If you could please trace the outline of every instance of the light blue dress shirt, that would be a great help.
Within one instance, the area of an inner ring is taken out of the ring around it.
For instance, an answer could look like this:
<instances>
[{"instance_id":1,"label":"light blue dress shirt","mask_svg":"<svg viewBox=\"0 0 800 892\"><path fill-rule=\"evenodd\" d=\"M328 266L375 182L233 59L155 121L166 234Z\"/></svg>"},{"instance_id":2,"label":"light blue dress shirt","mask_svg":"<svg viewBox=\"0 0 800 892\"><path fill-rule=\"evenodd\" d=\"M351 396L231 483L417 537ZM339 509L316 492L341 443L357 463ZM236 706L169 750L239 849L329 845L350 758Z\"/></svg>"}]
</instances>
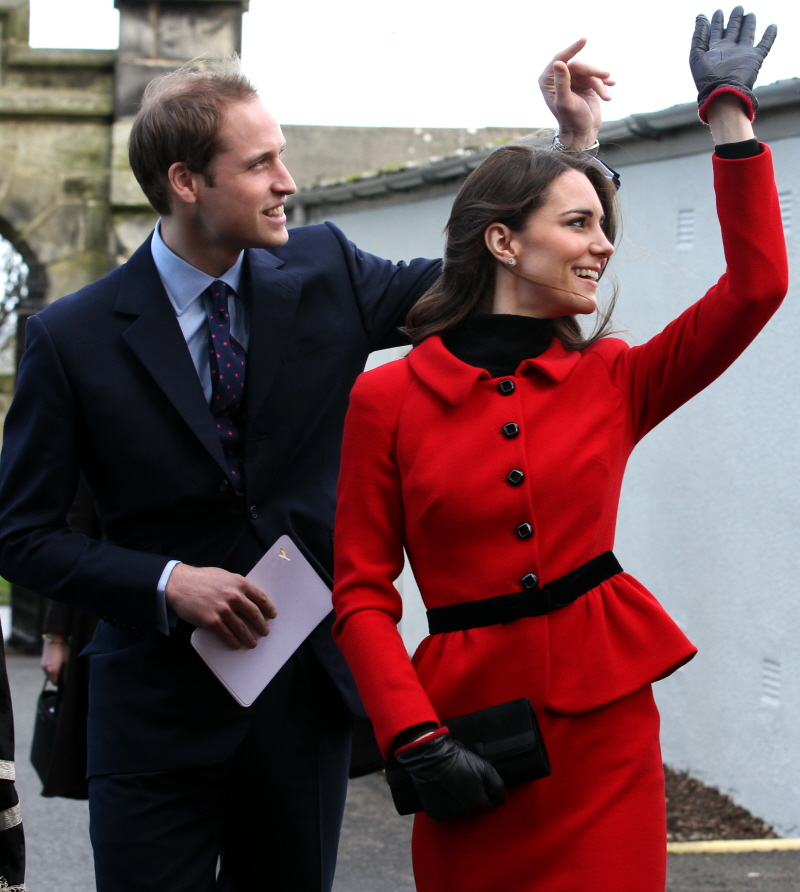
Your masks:
<instances>
[{"instance_id":1,"label":"light blue dress shirt","mask_svg":"<svg viewBox=\"0 0 800 892\"><path fill-rule=\"evenodd\" d=\"M237 294L229 296L229 310L231 322L231 334L246 351L249 344L249 322L246 304L238 297L244 256L242 251L232 267L220 276L215 278L194 267L171 251L160 236L160 219L156 225L151 242L152 257L180 326L207 401L211 404L212 390L209 360L209 333L207 321L211 309L210 296L203 294L213 282L221 279ZM170 574L179 561L173 559L166 564L158 583L160 613L157 624L158 631L169 635L169 628L177 623L177 617L166 609L165 590Z\"/></svg>"}]
</instances>

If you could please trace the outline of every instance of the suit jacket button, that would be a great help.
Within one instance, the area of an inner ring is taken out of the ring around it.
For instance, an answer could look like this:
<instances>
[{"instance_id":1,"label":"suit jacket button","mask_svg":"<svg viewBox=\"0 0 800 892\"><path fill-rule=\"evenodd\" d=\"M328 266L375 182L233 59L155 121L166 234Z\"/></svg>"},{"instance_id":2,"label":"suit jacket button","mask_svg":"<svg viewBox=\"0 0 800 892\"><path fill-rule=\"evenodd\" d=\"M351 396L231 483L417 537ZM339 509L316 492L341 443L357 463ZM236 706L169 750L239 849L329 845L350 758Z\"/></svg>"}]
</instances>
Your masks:
<instances>
[{"instance_id":1,"label":"suit jacket button","mask_svg":"<svg viewBox=\"0 0 800 892\"><path fill-rule=\"evenodd\" d=\"M514 438L518 436L520 432L520 428L518 424L511 422L504 425L502 429L502 433L506 438L510 439Z\"/></svg>"},{"instance_id":2,"label":"suit jacket button","mask_svg":"<svg viewBox=\"0 0 800 892\"><path fill-rule=\"evenodd\" d=\"M249 514L252 519L257 519L258 515L258 511L256 506L251 506L249 510Z\"/></svg>"},{"instance_id":3,"label":"suit jacket button","mask_svg":"<svg viewBox=\"0 0 800 892\"><path fill-rule=\"evenodd\" d=\"M223 493L227 491L230 485L227 478L220 479L219 488L219 492Z\"/></svg>"},{"instance_id":4,"label":"suit jacket button","mask_svg":"<svg viewBox=\"0 0 800 892\"><path fill-rule=\"evenodd\" d=\"M538 578L534 573L529 573L522 577L520 581L523 586L527 590L532 590L536 588L539 582Z\"/></svg>"},{"instance_id":5,"label":"suit jacket button","mask_svg":"<svg viewBox=\"0 0 800 892\"><path fill-rule=\"evenodd\" d=\"M510 379L505 379L500 381L498 385L498 391L503 395L509 395L514 392L515 388L515 382Z\"/></svg>"},{"instance_id":6,"label":"suit jacket button","mask_svg":"<svg viewBox=\"0 0 800 892\"><path fill-rule=\"evenodd\" d=\"M511 485L515 486L519 486L523 482L524 478L524 474L521 470L513 469L508 474L506 479Z\"/></svg>"},{"instance_id":7,"label":"suit jacket button","mask_svg":"<svg viewBox=\"0 0 800 892\"><path fill-rule=\"evenodd\" d=\"M533 535L533 526L529 523L525 522L518 525L515 531L520 539L526 539Z\"/></svg>"}]
</instances>

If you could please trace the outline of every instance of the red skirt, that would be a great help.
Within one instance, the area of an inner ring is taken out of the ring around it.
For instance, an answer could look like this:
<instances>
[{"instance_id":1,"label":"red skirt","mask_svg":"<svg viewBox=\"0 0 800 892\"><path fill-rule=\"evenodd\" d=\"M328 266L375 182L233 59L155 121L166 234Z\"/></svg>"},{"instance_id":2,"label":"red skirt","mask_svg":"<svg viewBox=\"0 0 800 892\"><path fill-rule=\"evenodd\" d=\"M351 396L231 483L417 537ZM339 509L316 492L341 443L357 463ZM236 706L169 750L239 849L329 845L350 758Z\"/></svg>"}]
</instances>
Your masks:
<instances>
[{"instance_id":1,"label":"red skirt","mask_svg":"<svg viewBox=\"0 0 800 892\"><path fill-rule=\"evenodd\" d=\"M552 765L552 776L512 789L508 802L492 814L458 822L438 823L421 813L415 820L412 847L417 892L637 892L664 892L666 881L666 827L664 778L659 739L659 715L649 685L603 708L577 715L564 715L543 709L538 716Z\"/></svg>"}]
</instances>

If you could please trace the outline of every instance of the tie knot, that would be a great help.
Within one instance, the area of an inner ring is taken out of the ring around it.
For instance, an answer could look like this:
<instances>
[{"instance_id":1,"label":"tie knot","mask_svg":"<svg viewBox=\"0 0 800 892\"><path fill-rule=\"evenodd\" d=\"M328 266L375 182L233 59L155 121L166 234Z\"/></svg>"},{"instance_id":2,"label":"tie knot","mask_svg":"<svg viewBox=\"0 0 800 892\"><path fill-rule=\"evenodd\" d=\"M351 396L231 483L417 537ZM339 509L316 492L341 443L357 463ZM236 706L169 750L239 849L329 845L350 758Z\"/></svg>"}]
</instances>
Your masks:
<instances>
[{"instance_id":1,"label":"tie knot","mask_svg":"<svg viewBox=\"0 0 800 892\"><path fill-rule=\"evenodd\" d=\"M223 281L219 280L215 280L209 287L209 291L214 298L226 298L231 294L235 292Z\"/></svg>"}]
</instances>

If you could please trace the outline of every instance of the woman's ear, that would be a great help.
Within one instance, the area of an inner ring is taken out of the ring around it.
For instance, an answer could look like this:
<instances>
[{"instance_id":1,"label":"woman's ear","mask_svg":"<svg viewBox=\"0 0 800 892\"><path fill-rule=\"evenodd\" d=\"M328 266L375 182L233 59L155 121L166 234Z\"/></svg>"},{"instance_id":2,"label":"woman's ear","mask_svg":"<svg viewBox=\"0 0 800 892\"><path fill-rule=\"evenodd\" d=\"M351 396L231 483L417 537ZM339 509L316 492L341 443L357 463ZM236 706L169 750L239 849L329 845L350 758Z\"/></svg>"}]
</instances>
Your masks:
<instances>
[{"instance_id":1,"label":"woman's ear","mask_svg":"<svg viewBox=\"0 0 800 892\"><path fill-rule=\"evenodd\" d=\"M491 254L503 264L507 264L510 259L516 260L514 252L514 243L513 233L506 224L495 222L487 227L484 234L485 243Z\"/></svg>"}]
</instances>

